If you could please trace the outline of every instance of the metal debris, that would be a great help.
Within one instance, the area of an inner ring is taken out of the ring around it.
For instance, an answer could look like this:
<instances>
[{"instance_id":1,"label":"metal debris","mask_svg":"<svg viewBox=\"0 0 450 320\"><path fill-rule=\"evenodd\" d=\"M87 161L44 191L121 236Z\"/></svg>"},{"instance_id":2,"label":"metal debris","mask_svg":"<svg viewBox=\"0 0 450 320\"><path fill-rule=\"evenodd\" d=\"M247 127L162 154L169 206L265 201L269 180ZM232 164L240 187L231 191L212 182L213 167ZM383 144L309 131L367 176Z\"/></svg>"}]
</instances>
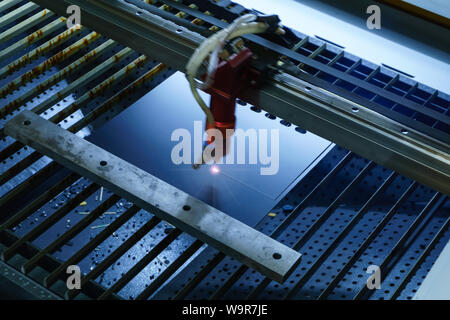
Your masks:
<instances>
[{"instance_id":1,"label":"metal debris","mask_svg":"<svg viewBox=\"0 0 450 320\"><path fill-rule=\"evenodd\" d=\"M91 229L95 229L104 228L108 227L110 224L105 224L101 225L91 226Z\"/></svg>"}]
</instances>

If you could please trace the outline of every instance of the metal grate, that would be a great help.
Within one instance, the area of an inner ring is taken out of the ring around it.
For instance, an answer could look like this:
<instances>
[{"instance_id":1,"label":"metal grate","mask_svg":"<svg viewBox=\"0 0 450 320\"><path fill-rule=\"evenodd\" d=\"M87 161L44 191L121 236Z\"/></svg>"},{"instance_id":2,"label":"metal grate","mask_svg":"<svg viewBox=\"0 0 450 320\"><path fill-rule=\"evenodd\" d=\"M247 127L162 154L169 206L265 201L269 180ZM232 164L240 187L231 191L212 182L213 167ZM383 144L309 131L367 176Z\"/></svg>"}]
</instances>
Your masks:
<instances>
[{"instance_id":1,"label":"metal grate","mask_svg":"<svg viewBox=\"0 0 450 320\"><path fill-rule=\"evenodd\" d=\"M306 255L295 273L282 285L267 280L260 274L242 265L96 184L67 170L46 157L4 135L1 128L0 163L0 251L5 262L63 298L183 299L236 299L240 298L291 299L333 298L410 299L449 238L449 202L446 197L339 147L335 147L255 228ZM172 73L169 68L86 28L67 30L61 18L26 1L3 0L0 4L0 58L0 104L1 126L21 110L31 110L71 131L83 136L124 110ZM435 114L448 115L448 96L419 84L408 78L350 55L324 42L296 33L292 41L299 53L423 105L423 109L402 114L416 120ZM228 20L245 11L241 6L225 1L214 2L192 0L203 12L207 10ZM78 263L84 274L83 291L68 292L64 282L66 267ZM365 291L366 269L371 264L381 265L384 279L381 290ZM357 93L363 91L302 64L303 69L319 78ZM422 122L431 128L447 132L444 121ZM185 18L179 11L155 1L150 3ZM366 96L385 108L384 103L375 96ZM402 112L402 105L389 106L394 112ZM191 17L192 22L202 24L201 20ZM268 118L279 121L276 117L266 114ZM297 127L298 135L305 131ZM249 106L258 114L259 109Z\"/></svg>"}]
</instances>

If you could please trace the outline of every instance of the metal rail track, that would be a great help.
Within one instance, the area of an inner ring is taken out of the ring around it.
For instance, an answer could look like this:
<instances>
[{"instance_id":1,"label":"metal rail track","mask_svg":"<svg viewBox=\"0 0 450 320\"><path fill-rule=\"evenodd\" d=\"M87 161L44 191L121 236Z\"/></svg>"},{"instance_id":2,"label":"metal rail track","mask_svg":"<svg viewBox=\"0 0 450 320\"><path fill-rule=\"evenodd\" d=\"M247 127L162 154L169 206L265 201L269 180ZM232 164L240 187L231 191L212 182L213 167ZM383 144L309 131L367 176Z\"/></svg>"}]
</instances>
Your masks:
<instances>
[{"instance_id":1,"label":"metal rail track","mask_svg":"<svg viewBox=\"0 0 450 320\"><path fill-rule=\"evenodd\" d=\"M278 284L186 234L89 180L67 170L28 147L4 135L2 127L1 152L0 245L1 259L33 282L66 299L147 299L151 298L190 299L283 299L348 299L353 298L388 299L407 299L413 296L418 284L449 239L449 201L444 195L336 146L255 228L306 255L304 260L284 285ZM120 43L98 35L88 41L91 31L83 27L57 42L49 41L66 32L64 20L51 13L34 24L24 23L44 10L38 6L33 11L15 16L14 24L5 25L0 34L13 34L12 38L0 45L1 69L11 65L14 70L0 81L5 93L0 102L1 126L23 109L30 110L74 133L82 134L88 128L95 128L125 109L173 72L162 64L125 47ZM296 43L296 50L317 61L328 59L326 64L344 69L347 74L364 73L366 81L381 79L382 67L367 71L367 63L359 59L347 61L348 55L306 36ZM371 264L378 264L383 270L383 290L367 291L364 287L368 275L364 270ZM78 263L83 271L82 291L67 290L65 283L67 266ZM149 1L154 5L191 23L214 28L206 22L158 2ZM5 15L27 5L27 1L2 0L0 4L0 14ZM221 9L212 15L229 11L228 20L242 11L237 5L227 9L226 1L218 1ZM384 90L403 86L404 76L395 75L384 84ZM441 104L442 94L434 91L423 104ZM423 89L422 85L412 84L404 95L411 98ZM7 85L26 74L27 81L17 81L14 89ZM28 72L40 65L38 75ZM337 53L332 58L329 50Z\"/></svg>"}]
</instances>

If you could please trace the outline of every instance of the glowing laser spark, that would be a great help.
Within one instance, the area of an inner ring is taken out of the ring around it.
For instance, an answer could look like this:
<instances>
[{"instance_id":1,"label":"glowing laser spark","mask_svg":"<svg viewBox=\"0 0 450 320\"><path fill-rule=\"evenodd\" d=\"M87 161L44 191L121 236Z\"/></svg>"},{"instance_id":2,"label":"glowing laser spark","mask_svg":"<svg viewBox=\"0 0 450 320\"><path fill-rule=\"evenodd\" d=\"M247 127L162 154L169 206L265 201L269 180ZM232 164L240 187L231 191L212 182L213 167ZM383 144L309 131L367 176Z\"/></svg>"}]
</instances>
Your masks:
<instances>
[{"instance_id":1,"label":"glowing laser spark","mask_svg":"<svg viewBox=\"0 0 450 320\"><path fill-rule=\"evenodd\" d=\"M218 166L213 165L212 167L211 165L210 171L212 174L216 175L221 172L220 171L220 170Z\"/></svg>"}]
</instances>

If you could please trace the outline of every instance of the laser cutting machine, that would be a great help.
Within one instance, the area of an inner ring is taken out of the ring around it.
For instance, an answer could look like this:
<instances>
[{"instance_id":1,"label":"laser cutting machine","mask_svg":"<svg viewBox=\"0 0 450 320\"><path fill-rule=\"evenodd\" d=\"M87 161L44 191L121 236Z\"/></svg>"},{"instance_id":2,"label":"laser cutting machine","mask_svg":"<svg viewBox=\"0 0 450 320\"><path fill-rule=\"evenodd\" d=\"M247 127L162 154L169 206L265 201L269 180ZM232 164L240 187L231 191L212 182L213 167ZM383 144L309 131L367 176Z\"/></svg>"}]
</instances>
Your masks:
<instances>
[{"instance_id":1,"label":"laser cutting machine","mask_svg":"<svg viewBox=\"0 0 450 320\"><path fill-rule=\"evenodd\" d=\"M227 299L450 299L450 200L450 64L449 7L445 3L420 5L415 1L332 1L324 0L286 1L172 0L0 0L0 299L134 299L138 300ZM79 280L71 282L78 269Z\"/></svg>"}]
</instances>

